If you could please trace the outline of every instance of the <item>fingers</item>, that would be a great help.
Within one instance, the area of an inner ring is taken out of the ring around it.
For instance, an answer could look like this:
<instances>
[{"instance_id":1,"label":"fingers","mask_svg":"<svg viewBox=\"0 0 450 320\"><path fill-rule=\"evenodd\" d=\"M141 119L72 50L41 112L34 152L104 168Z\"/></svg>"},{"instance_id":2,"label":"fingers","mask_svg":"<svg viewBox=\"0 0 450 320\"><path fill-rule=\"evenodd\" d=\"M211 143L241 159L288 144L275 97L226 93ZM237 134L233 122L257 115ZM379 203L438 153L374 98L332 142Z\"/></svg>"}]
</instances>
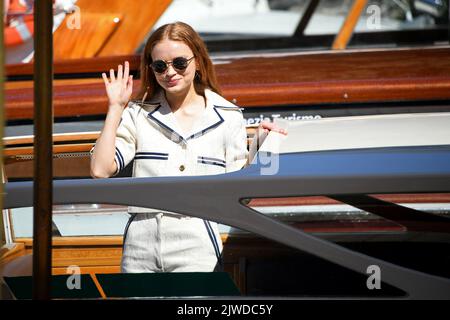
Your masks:
<instances>
[{"instance_id":1,"label":"fingers","mask_svg":"<svg viewBox=\"0 0 450 320\"><path fill-rule=\"evenodd\" d=\"M279 127L274 123L264 121L260 123L260 128L263 129L265 133L269 133L267 132L272 131L277 132L282 134L287 135L287 130L284 129Z\"/></svg>"},{"instance_id":2,"label":"fingers","mask_svg":"<svg viewBox=\"0 0 450 320\"><path fill-rule=\"evenodd\" d=\"M273 123L265 121L263 121L260 123L260 127L266 129L272 130L272 129L276 128L276 125Z\"/></svg>"},{"instance_id":3,"label":"fingers","mask_svg":"<svg viewBox=\"0 0 450 320\"><path fill-rule=\"evenodd\" d=\"M129 78L129 62L127 61L126 60L124 66L122 65L118 65L117 76L117 78L116 78L114 69L110 69L110 78L111 82L116 81L114 80L123 81L125 85L128 82ZM105 80L106 74L102 74L103 79Z\"/></svg>"},{"instance_id":4,"label":"fingers","mask_svg":"<svg viewBox=\"0 0 450 320\"><path fill-rule=\"evenodd\" d=\"M284 135L287 135L287 130L283 129L284 128L274 127L274 128L270 130L276 132L277 132Z\"/></svg>"},{"instance_id":5,"label":"fingers","mask_svg":"<svg viewBox=\"0 0 450 320\"><path fill-rule=\"evenodd\" d=\"M106 73L102 73L102 77L104 81L105 85L105 86L109 85L109 81L107 76Z\"/></svg>"},{"instance_id":6,"label":"fingers","mask_svg":"<svg viewBox=\"0 0 450 320\"><path fill-rule=\"evenodd\" d=\"M125 66L124 68L123 79L126 84L129 80L129 65L128 61L125 61Z\"/></svg>"},{"instance_id":7,"label":"fingers","mask_svg":"<svg viewBox=\"0 0 450 320\"><path fill-rule=\"evenodd\" d=\"M110 69L110 76L111 82L114 81L115 81L115 79L114 70L112 69Z\"/></svg>"},{"instance_id":8,"label":"fingers","mask_svg":"<svg viewBox=\"0 0 450 320\"><path fill-rule=\"evenodd\" d=\"M123 66L121 65L118 66L117 79L118 81L122 81L123 77Z\"/></svg>"},{"instance_id":9,"label":"fingers","mask_svg":"<svg viewBox=\"0 0 450 320\"><path fill-rule=\"evenodd\" d=\"M129 62L125 61L124 65L118 65L117 74L117 79L116 77L114 69L110 69L110 78L109 80L106 73L102 73L102 77L104 82L107 87L111 85L117 90L117 88L122 88L119 90L126 90L131 95L133 84L133 77L134 76L130 75ZM119 87L116 86L119 85Z\"/></svg>"},{"instance_id":10,"label":"fingers","mask_svg":"<svg viewBox=\"0 0 450 320\"><path fill-rule=\"evenodd\" d=\"M133 83L133 75L129 76L128 75L128 79L126 85L127 91L130 90L128 91L132 91Z\"/></svg>"}]
</instances>

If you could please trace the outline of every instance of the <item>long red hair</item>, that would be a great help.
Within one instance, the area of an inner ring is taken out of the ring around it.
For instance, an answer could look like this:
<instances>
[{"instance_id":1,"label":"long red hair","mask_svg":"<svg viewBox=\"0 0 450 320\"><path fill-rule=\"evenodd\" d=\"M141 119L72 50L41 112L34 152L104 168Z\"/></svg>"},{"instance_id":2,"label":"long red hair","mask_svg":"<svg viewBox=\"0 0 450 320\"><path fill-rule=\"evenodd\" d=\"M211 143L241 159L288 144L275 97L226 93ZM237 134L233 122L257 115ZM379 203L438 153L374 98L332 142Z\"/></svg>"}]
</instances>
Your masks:
<instances>
[{"instance_id":1,"label":"long red hair","mask_svg":"<svg viewBox=\"0 0 450 320\"><path fill-rule=\"evenodd\" d=\"M175 41L182 41L191 49L195 57L198 67L197 73L194 79L194 86L197 93L205 98L204 90L208 88L217 93L221 94L213 65L210 58L205 44L197 32L192 27L185 23L181 22L166 24L154 31L147 41L141 59L140 73L141 79L141 86L139 91L134 98L141 101L147 92L148 94L146 99L149 99L161 89L150 66L153 61L151 54L154 47L158 42L167 39Z\"/></svg>"}]
</instances>

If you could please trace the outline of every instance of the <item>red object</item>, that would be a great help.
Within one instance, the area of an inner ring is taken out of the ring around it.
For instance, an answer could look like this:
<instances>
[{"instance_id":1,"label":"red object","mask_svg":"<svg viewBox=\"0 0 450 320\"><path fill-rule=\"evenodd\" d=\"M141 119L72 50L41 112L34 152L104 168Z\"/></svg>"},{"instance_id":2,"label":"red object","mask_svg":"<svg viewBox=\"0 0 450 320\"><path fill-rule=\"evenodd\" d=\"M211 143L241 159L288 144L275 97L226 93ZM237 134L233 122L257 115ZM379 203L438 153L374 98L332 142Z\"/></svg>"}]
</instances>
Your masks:
<instances>
[{"instance_id":1,"label":"red object","mask_svg":"<svg viewBox=\"0 0 450 320\"><path fill-rule=\"evenodd\" d=\"M34 26L33 15L31 14L27 5L19 0L13 0L9 2L9 3L5 28L4 30L5 46L8 47L16 46L21 44L33 37L34 30Z\"/></svg>"}]
</instances>

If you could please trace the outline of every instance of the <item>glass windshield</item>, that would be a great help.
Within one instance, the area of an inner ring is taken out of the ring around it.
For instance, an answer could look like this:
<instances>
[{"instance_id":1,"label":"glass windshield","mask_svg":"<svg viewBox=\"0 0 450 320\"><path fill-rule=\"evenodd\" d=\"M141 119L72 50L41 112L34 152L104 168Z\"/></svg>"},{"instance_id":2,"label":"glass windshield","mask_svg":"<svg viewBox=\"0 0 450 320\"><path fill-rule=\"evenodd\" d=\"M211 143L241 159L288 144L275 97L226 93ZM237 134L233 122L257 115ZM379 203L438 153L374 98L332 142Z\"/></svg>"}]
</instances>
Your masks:
<instances>
[{"instance_id":1,"label":"glass windshield","mask_svg":"<svg viewBox=\"0 0 450 320\"><path fill-rule=\"evenodd\" d=\"M446 31L448 25L447 0L434 1L420 0L413 1L397 0L393 1L383 0L371 0L358 9L358 2L350 0L324 0L320 1L294 0L244 0L228 1L212 0L208 1L198 0L194 1L174 0L157 22L153 29L167 23L179 20L189 23L200 33L213 52L248 50L267 50L293 48L314 48L331 49L334 39L339 33L345 23L352 25L353 34L347 47L384 47L401 46L411 42L431 44L448 41ZM244 44L241 39L253 40Z\"/></svg>"}]
</instances>

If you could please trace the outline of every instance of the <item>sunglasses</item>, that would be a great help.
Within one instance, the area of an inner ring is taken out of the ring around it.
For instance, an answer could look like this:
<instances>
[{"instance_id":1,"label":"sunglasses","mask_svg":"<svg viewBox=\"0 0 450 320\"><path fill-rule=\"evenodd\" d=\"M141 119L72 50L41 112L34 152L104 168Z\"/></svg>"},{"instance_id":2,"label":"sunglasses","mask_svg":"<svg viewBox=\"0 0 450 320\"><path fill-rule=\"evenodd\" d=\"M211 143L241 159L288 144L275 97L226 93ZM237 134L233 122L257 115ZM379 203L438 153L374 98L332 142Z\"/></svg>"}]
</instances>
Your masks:
<instances>
[{"instance_id":1,"label":"sunglasses","mask_svg":"<svg viewBox=\"0 0 450 320\"><path fill-rule=\"evenodd\" d=\"M190 62L194 57L194 56L188 59L184 57L177 57L175 58L171 61L157 60L151 63L151 65L150 65L154 72L159 73L164 73L168 68L170 64L174 67L173 68L179 71L184 71L188 66Z\"/></svg>"}]
</instances>

